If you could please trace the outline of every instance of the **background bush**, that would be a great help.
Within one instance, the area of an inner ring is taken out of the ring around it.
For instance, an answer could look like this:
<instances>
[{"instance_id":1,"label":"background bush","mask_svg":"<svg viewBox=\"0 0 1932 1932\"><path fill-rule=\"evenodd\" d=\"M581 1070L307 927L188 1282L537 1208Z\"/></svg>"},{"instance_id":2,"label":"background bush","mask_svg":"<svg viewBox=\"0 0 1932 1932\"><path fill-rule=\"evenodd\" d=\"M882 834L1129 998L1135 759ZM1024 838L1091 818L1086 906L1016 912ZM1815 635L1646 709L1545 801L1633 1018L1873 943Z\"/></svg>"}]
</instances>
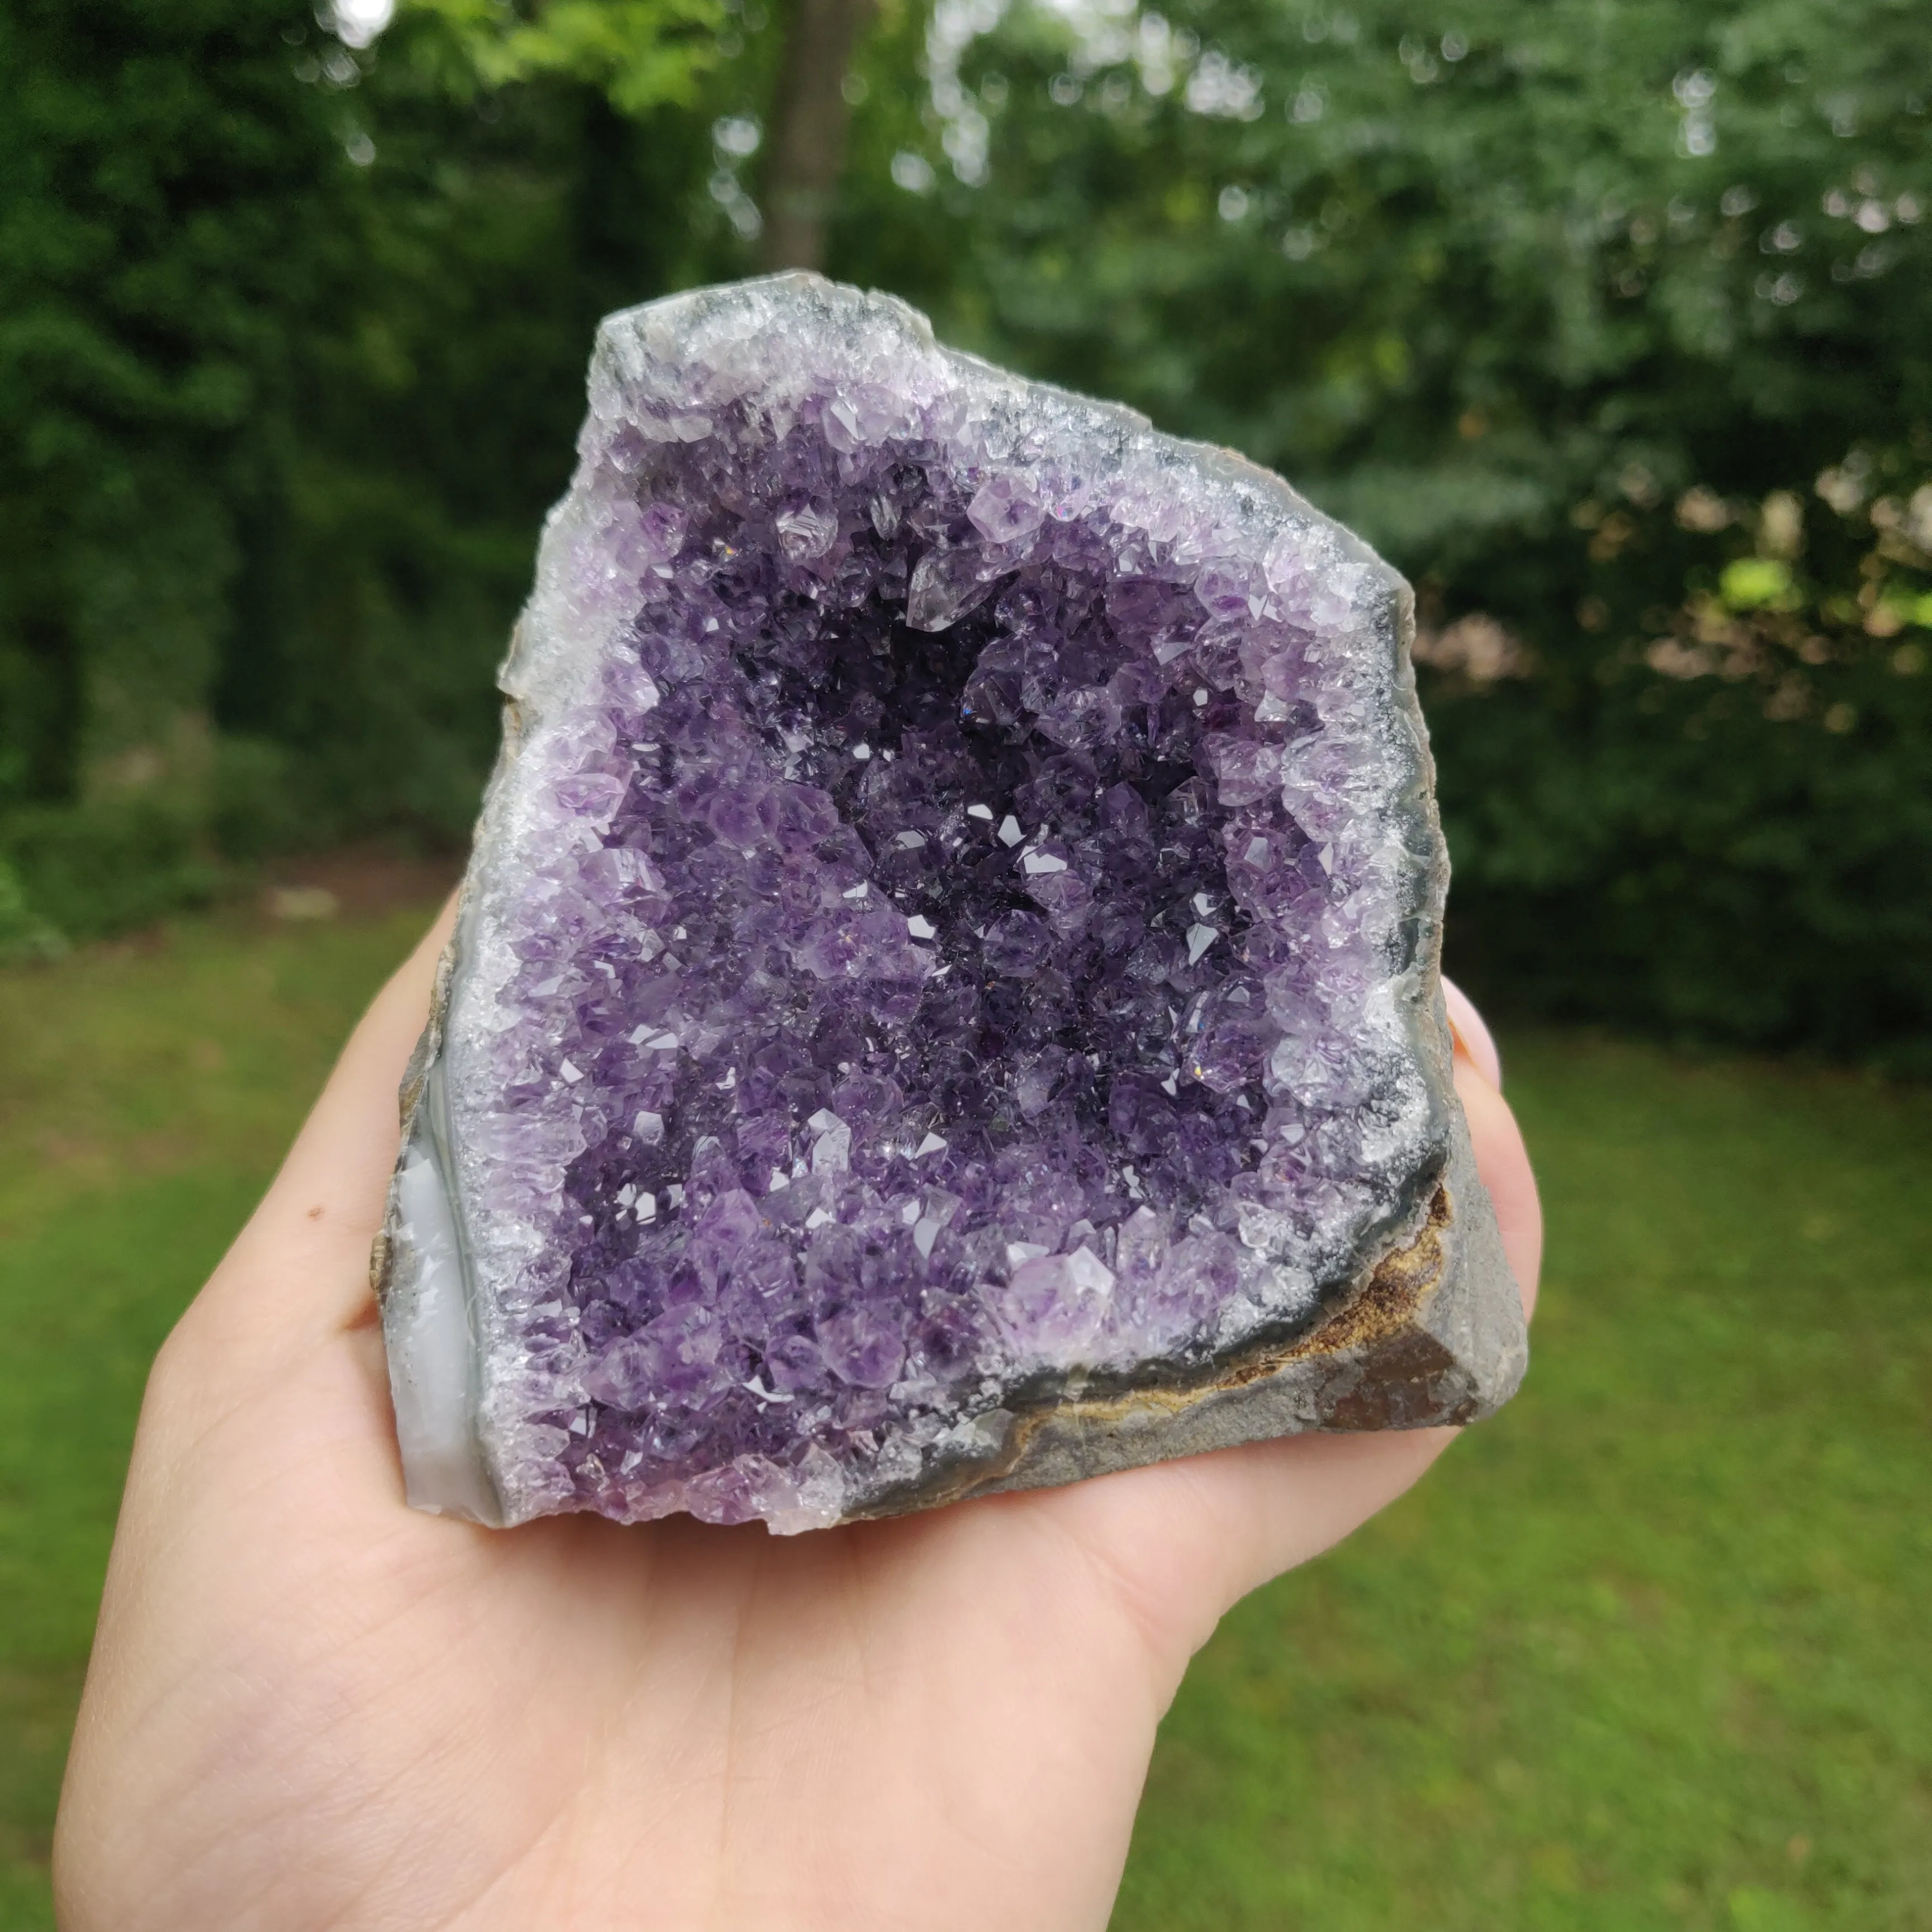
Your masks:
<instances>
[{"instance_id":1,"label":"background bush","mask_svg":"<svg viewBox=\"0 0 1932 1932\"><path fill-rule=\"evenodd\" d=\"M1932 360L1926 352L1932 46L1913 4L1754 0L1696 10L1654 0L1320 6L1205 0L1157 14L1128 0L907 0L886 8L854 60L852 152L830 230L830 268L921 303L948 340L1142 407L1163 426L1239 446L1363 530L1418 582L1424 680L1456 874L1451 962L1495 995L1556 1011L1932 1066ZM278 0L0 0L0 837L35 915L78 935L208 887L209 860L386 828L451 839L464 826L494 737L488 675L526 575L537 519L566 477L592 322L608 308L755 266L764 114L785 24L756 1L606 11L645 33L649 61L596 55L596 0L508 10L420 0L367 48Z\"/></svg>"}]
</instances>

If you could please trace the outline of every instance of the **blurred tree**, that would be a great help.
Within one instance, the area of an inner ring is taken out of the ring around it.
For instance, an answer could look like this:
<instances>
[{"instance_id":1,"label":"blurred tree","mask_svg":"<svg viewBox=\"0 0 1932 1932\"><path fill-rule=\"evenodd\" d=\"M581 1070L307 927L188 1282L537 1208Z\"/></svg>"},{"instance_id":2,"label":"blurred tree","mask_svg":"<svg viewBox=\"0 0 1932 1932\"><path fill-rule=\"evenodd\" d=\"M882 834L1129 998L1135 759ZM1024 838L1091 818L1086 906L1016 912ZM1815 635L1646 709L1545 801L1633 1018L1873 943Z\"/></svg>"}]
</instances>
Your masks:
<instances>
[{"instance_id":1,"label":"blurred tree","mask_svg":"<svg viewBox=\"0 0 1932 1932\"><path fill-rule=\"evenodd\" d=\"M441 44L424 43L422 55L454 92L500 88L543 75L563 75L596 87L619 113L637 118L670 100L688 105L707 76L747 52L738 0L542 0L519 9L494 0L404 0L404 13L436 21L445 31ZM744 197L740 226L763 238L759 256L766 268L823 268L825 232L842 177L854 88L850 62L874 10L874 0L788 0L773 70L754 92L770 97L770 136L762 175L763 211ZM738 117L722 144L728 164L754 153L764 133L758 118Z\"/></svg>"},{"instance_id":2,"label":"blurred tree","mask_svg":"<svg viewBox=\"0 0 1932 1932\"><path fill-rule=\"evenodd\" d=\"M241 556L236 508L246 486L248 424L272 412L287 380L292 316L316 296L318 250L289 242L315 234L333 168L347 168L326 106L290 85L286 6L178 0L74 6L52 0L10 0L0 13L0 808L90 808L102 816L100 843L132 857L119 869L143 878L142 904L165 904L206 876L159 822L180 814L210 761L206 717Z\"/></svg>"},{"instance_id":3,"label":"blurred tree","mask_svg":"<svg viewBox=\"0 0 1932 1932\"><path fill-rule=\"evenodd\" d=\"M1473 975L1568 1011L1611 1012L1758 1039L1932 1037L1932 360L1922 324L1932 286L1932 44L1910 0L1740 0L1689 12L1667 0L1360 0L1349 6L1185 0L1159 13L1128 0L940 0L929 14L889 16L861 66L871 86L831 245L833 267L928 305L943 334L1038 373L1136 402L1163 426L1240 446L1370 535L1418 584L1424 678L1458 881L1452 949Z\"/></svg>"},{"instance_id":4,"label":"blurred tree","mask_svg":"<svg viewBox=\"0 0 1932 1932\"><path fill-rule=\"evenodd\" d=\"M1422 672L1458 877L1451 949L1464 970L1542 1004L1743 1037L1932 1057L1932 55L1918 0L1733 0L1690 12L1670 0L898 0L868 30L860 0L338 0L325 28L295 0L0 0L0 842L33 915L77 932L151 914L206 882L210 826L230 852L400 824L454 836L466 818L494 733L488 671L526 574L536 520L564 481L593 319L675 285L810 260L920 302L949 340L1140 406L1165 427L1240 446L1366 531L1418 582Z\"/></svg>"},{"instance_id":5,"label":"blurred tree","mask_svg":"<svg viewBox=\"0 0 1932 1932\"><path fill-rule=\"evenodd\" d=\"M399 824L452 838L466 824L495 734L489 671L527 575L531 530L566 476L589 332L598 314L675 280L691 238L683 214L704 169L701 124L674 103L622 118L598 84L548 72L492 92L452 83L463 68L446 20L406 16L376 44L325 28L292 0L5 0L0 5L0 842L41 913L76 934L152 916L212 883L211 835L242 852ZM674 84L670 66L640 54L620 77L630 93Z\"/></svg>"},{"instance_id":6,"label":"blurred tree","mask_svg":"<svg viewBox=\"0 0 1932 1932\"><path fill-rule=\"evenodd\" d=\"M311 230L337 142L318 102L290 97L280 6L201 6L190 0L76 8L46 0L13 0L0 20L0 800L73 798L88 767L130 751L159 756L171 725L205 706L237 544L220 481L236 430L286 366L287 310L313 295L313 254L289 251L286 238Z\"/></svg>"},{"instance_id":7,"label":"blurred tree","mask_svg":"<svg viewBox=\"0 0 1932 1932\"><path fill-rule=\"evenodd\" d=\"M874 13L874 0L791 0L773 102L772 136L765 180L766 206L761 260L767 269L824 268L826 223L832 212L844 166L850 111L857 89L850 65L860 37Z\"/></svg>"}]
</instances>

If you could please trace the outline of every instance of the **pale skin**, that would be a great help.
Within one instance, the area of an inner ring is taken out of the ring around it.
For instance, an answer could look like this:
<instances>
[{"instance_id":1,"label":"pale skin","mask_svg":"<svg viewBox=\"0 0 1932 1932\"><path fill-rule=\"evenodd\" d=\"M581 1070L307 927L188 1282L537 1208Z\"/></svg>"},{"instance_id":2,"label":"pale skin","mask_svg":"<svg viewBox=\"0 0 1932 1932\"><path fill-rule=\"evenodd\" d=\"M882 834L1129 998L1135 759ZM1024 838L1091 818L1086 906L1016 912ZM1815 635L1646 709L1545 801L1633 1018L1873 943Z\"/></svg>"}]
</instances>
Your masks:
<instances>
[{"instance_id":1,"label":"pale skin","mask_svg":"<svg viewBox=\"0 0 1932 1932\"><path fill-rule=\"evenodd\" d=\"M257 1213L161 1351L148 1389L58 1825L54 1882L68 1932L1072 1932L1107 1922L1156 1727L1192 1655L1244 1594L1330 1546L1414 1483L1454 1432L1276 1442L1042 1491L787 1539L676 1520L634 1528L577 1516L495 1532L405 1508L367 1263L397 1142L394 1090L424 1012L440 924L374 1003ZM1542 1235L1534 1182L1481 1021L1456 994L1456 1082L1518 1282L1533 1295Z\"/></svg>"}]
</instances>

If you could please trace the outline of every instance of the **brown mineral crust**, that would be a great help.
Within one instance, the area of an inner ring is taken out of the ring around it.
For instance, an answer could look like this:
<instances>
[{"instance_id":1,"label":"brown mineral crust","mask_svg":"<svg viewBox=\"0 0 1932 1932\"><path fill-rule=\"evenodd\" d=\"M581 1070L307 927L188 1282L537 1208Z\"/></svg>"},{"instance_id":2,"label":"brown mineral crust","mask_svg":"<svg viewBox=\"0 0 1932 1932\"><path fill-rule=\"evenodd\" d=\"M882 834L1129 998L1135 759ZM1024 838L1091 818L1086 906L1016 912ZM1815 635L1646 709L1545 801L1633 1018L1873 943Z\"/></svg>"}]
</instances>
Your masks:
<instances>
[{"instance_id":1,"label":"brown mineral crust","mask_svg":"<svg viewBox=\"0 0 1932 1932\"><path fill-rule=\"evenodd\" d=\"M1060 1484L1076 1478L1066 1466L1067 1435L1088 1434L1092 1474L1172 1457L1174 1425L1219 1400L1290 1375L1306 1392L1300 1430L1344 1432L1462 1425L1492 1411L1514 1388L1514 1376L1496 1386L1481 1366L1467 1364L1424 1324L1424 1315L1450 1276L1456 1209L1448 1179L1438 1181L1418 1229L1388 1252L1318 1325L1296 1337L1249 1346L1210 1364L1192 1380L1142 1386L1094 1398L1052 1396L1015 1417L998 1452L989 1459L949 1466L926 1483L905 1487L848 1513L846 1521L886 1517L980 1495ZM1226 1446L1274 1434L1276 1430L1238 1429ZM1050 1448L1043 1438L1050 1432L1060 1439Z\"/></svg>"}]
</instances>

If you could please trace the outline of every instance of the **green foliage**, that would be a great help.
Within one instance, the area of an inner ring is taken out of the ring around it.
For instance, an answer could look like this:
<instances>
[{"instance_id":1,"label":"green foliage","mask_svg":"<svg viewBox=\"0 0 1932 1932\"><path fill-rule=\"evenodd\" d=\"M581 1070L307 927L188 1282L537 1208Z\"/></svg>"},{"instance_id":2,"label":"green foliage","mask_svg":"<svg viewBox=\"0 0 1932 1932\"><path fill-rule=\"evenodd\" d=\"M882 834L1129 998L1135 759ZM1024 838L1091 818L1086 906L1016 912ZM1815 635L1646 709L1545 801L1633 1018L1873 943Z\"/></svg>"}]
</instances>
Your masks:
<instances>
[{"instance_id":1,"label":"green foliage","mask_svg":"<svg viewBox=\"0 0 1932 1932\"><path fill-rule=\"evenodd\" d=\"M52 959L65 950L63 937L34 912L28 903L14 868L0 860L0 964L12 964L24 959Z\"/></svg>"},{"instance_id":2,"label":"green foliage","mask_svg":"<svg viewBox=\"0 0 1932 1932\"><path fill-rule=\"evenodd\" d=\"M1370 536L1418 584L1424 682L1457 876L1450 951L1459 970L1519 1001L1768 1041L1810 1039L1932 1064L1932 758L1924 670L1931 561L1932 373L1922 323L1932 287L1932 54L1917 7L1879 0L1822 9L1756 0L1690 10L1658 0L1281 7L1268 0L1201 0L1152 12L1094 5L902 14L873 44L835 258L842 274L896 287L932 309L943 334L1042 374L1136 402L1163 426L1240 447ZM932 79L923 100L895 82L922 55Z\"/></svg>"},{"instance_id":3,"label":"green foliage","mask_svg":"<svg viewBox=\"0 0 1932 1932\"><path fill-rule=\"evenodd\" d=\"M850 268L883 266L952 322L1052 374L1135 399L1155 416L1285 466L1390 546L1448 569L1496 539L1551 536L1582 500L1673 496L1697 483L1761 496L1774 480L1803 482L1861 443L1890 450L1932 418L1932 380L1916 326L1929 251L1917 218L1932 215L1926 112L1932 74L1917 8L1886 0L1822 10L1753 0L1690 12L1661 0L1486 0L1433 20L1394 0L1334 13L1254 0L1211 0L1152 16L1096 6L1070 38L1043 12L1016 7L993 33L949 42L959 95L935 144L900 87L926 22L910 10L879 44L842 242ZM971 153L972 124L986 128L986 179L968 187L939 152L919 256L885 155L898 146ZM1526 621L1554 614L1527 596Z\"/></svg>"},{"instance_id":4,"label":"green foliage","mask_svg":"<svg viewBox=\"0 0 1932 1932\"><path fill-rule=\"evenodd\" d=\"M466 80L489 88L553 74L584 81L602 90L620 112L637 116L668 102L689 103L700 76L717 62L725 10L718 0L554 0L521 14L496 0L406 0L410 12L438 21L448 33L453 58L443 70L449 84L460 92Z\"/></svg>"},{"instance_id":5,"label":"green foliage","mask_svg":"<svg viewBox=\"0 0 1932 1932\"><path fill-rule=\"evenodd\" d=\"M1535 1152L1550 1220L1550 1261L1531 1377L1518 1401L1458 1448L1418 1492L1340 1552L1250 1600L1200 1655L1162 1730L1116 1922L1121 1932L1401 1932L1492 1928L1918 1932L1932 1874L1924 1802L1932 1767L1932 1549L1922 1504L1932 1466L1922 1417L1932 1336L1925 1284L1932 1211L1922 1174L1932 1112L1926 1095L1748 1063L1693 1062L1568 1035L1504 1037L1510 1089ZM430 914L428 904L386 921L264 930L236 914L179 921L162 946L101 949L46 972L0 973L0 1928L50 1928L44 1864L62 1760L148 1359L266 1183L347 1025Z\"/></svg>"},{"instance_id":6,"label":"green foliage","mask_svg":"<svg viewBox=\"0 0 1932 1932\"><path fill-rule=\"evenodd\" d=\"M1690 580L1709 582L1636 638L1486 689L1450 679L1438 685L1432 712L1448 832L1460 861L1458 944L1472 981L1526 992L1547 1009L1773 1042L1805 1039L1837 1052L1880 1054L1901 1070L1932 1072L1932 692L1923 633L1914 626L1928 560L1899 530L1901 506L1879 500L1876 532L1864 512L1816 511L1808 557L1736 556L1720 569L1690 566Z\"/></svg>"},{"instance_id":7,"label":"green foliage","mask_svg":"<svg viewBox=\"0 0 1932 1932\"><path fill-rule=\"evenodd\" d=\"M0 19L0 834L38 916L76 936L139 920L206 892L220 859L392 827L452 841L466 831L496 736L491 673L527 579L536 524L567 476L589 334L598 314L667 282L702 140L673 108L651 141L586 83L544 75L548 42L506 43L536 78L496 94L451 82L466 46L427 4L369 49L346 46L294 0L5 0ZM613 88L678 92L704 63L688 39L701 9L617 10Z\"/></svg>"},{"instance_id":8,"label":"green foliage","mask_svg":"<svg viewBox=\"0 0 1932 1932\"><path fill-rule=\"evenodd\" d=\"M279 378L287 352L290 303L307 298L306 266L281 245L314 222L332 141L320 103L292 89L277 28L292 10L248 0L217 8L194 0L75 8L51 0L12 0L0 18L0 800L71 797L88 760L142 741L154 719L195 706L211 677L238 550L226 470L242 424Z\"/></svg>"},{"instance_id":9,"label":"green foliage","mask_svg":"<svg viewBox=\"0 0 1932 1932\"><path fill-rule=\"evenodd\" d=\"M831 233L833 271L922 302L947 338L1042 375L1134 401L1163 426L1240 446L1370 536L1418 584L1422 676L1457 877L1450 948L1458 970L1518 1004L1932 1065L1931 371L1922 321L1932 290L1932 55L1910 0L1738 0L1697 10L1656 0L1474 0L1454 8L1184 0L1159 16L1126 0L888 5L860 62L850 171ZM134 772L166 800L194 865L380 829L459 837L496 733L489 674L526 579L537 519L564 483L594 319L669 287L746 271L765 181L756 137L780 50L762 0L409 0L374 45L350 46L290 0L0 0L0 837L42 920L74 898L20 842L48 840L39 816L126 801ZM75 928L132 915L131 895Z\"/></svg>"},{"instance_id":10,"label":"green foliage","mask_svg":"<svg viewBox=\"0 0 1932 1932\"><path fill-rule=\"evenodd\" d=\"M76 806L26 806L10 814L5 826L10 872L20 887L18 914L32 927L70 939L88 938L147 924L178 908L203 902L215 894L220 873L199 848L195 820L176 802L138 796L94 800Z\"/></svg>"}]
</instances>

